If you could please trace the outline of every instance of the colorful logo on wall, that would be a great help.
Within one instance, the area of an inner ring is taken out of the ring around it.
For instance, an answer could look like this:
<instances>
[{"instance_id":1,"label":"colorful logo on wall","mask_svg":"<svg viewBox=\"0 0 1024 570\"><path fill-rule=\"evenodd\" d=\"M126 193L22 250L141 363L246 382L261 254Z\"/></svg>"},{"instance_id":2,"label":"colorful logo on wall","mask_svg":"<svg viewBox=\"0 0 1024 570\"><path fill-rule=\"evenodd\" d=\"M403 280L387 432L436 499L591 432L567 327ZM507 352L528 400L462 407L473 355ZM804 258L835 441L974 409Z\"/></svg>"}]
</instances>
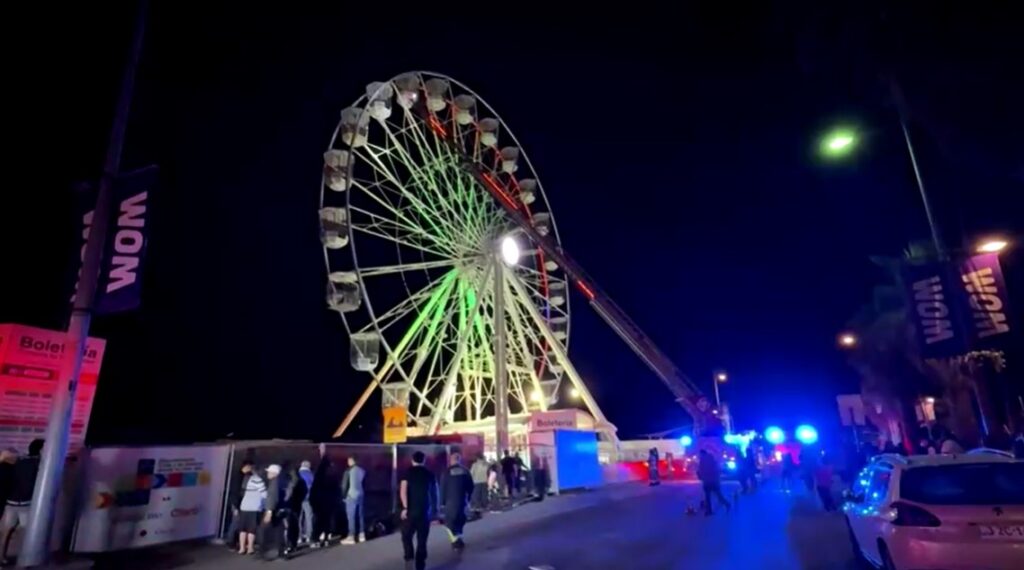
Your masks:
<instances>
[{"instance_id":1,"label":"colorful logo on wall","mask_svg":"<svg viewBox=\"0 0 1024 570\"><path fill-rule=\"evenodd\" d=\"M148 505L150 501L152 490L170 488L183 488L209 485L211 480L211 473L207 470L156 472L156 459L145 458L138 461L136 473L132 475L126 475L118 479L113 490L109 492L104 491L97 494L96 503L96 508L103 509L113 507L134 507Z\"/></svg>"}]
</instances>

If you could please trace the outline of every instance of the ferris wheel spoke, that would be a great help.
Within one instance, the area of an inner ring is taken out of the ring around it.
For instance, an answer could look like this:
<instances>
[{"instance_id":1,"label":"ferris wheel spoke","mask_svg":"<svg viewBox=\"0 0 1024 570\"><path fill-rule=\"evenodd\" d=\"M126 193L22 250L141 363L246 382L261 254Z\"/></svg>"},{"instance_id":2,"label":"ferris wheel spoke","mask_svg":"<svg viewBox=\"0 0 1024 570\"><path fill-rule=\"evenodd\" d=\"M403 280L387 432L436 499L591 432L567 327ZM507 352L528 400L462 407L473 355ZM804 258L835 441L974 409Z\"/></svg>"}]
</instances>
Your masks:
<instances>
[{"instance_id":1,"label":"ferris wheel spoke","mask_svg":"<svg viewBox=\"0 0 1024 570\"><path fill-rule=\"evenodd\" d=\"M386 134L400 160L404 161L416 184L421 186L426 190L422 194L432 205L437 216L445 220L450 229L458 230L460 217L459 212L455 211L448 202L446 189L451 184L440 184L424 171L431 168L431 160L434 156L425 145L421 144L422 136L419 129L418 120L408 109L403 112L410 126L405 138L413 142L424 158L420 161L416 161L385 121L383 125ZM442 175L447 179L447 171L442 168ZM418 133L420 137L414 136Z\"/></svg>"},{"instance_id":2,"label":"ferris wheel spoke","mask_svg":"<svg viewBox=\"0 0 1024 570\"><path fill-rule=\"evenodd\" d=\"M416 244L406 240L402 240L392 236L374 231L369 228L353 224L352 229L361 233L376 237L382 240L398 244L427 253L440 258L449 258L451 254L432 249L422 245Z\"/></svg>"},{"instance_id":3,"label":"ferris wheel spoke","mask_svg":"<svg viewBox=\"0 0 1024 570\"><path fill-rule=\"evenodd\" d=\"M447 408L449 402L454 395L455 382L457 379L458 363L466 349L470 336L466 329L462 331L457 340L456 352L452 360L453 364L447 372L439 397L439 410L435 409L430 421L429 433L435 433L442 418L438 412ZM485 290L492 275L494 261L489 261L486 265L482 274L479 290ZM478 297L469 312L469 320L474 320L479 313L482 303Z\"/></svg>"},{"instance_id":4,"label":"ferris wheel spoke","mask_svg":"<svg viewBox=\"0 0 1024 570\"><path fill-rule=\"evenodd\" d=\"M448 239L438 236L432 236L420 228L396 222L383 216L374 213L354 206L349 206L350 212L369 218L369 222L360 221L353 215L351 219L352 226L361 229L385 232L389 236L394 232L394 239L398 239L400 235L405 240L423 247L433 248L435 247L450 254L455 251L455 245Z\"/></svg>"},{"instance_id":5,"label":"ferris wheel spoke","mask_svg":"<svg viewBox=\"0 0 1024 570\"><path fill-rule=\"evenodd\" d=\"M431 225L433 230L439 235L446 233L436 225L437 220L445 224L447 230L458 230L456 226L447 219L439 216L428 207L412 192L387 167L372 150L368 144L366 149L354 149L357 155L364 159L364 163L369 164L375 171L379 175L385 179L402 193L404 199L408 200L416 209L419 215ZM415 168L410 165L410 170L415 172Z\"/></svg>"},{"instance_id":6,"label":"ferris wheel spoke","mask_svg":"<svg viewBox=\"0 0 1024 570\"><path fill-rule=\"evenodd\" d=\"M436 278L414 292L397 304L376 316L375 320L357 332L369 332L377 329L384 330L413 311L418 303L425 299L433 299L439 290L450 288L451 281L455 279L456 270L452 269Z\"/></svg>"},{"instance_id":7,"label":"ferris wheel spoke","mask_svg":"<svg viewBox=\"0 0 1024 570\"><path fill-rule=\"evenodd\" d=\"M453 267L462 260L458 259L446 259L444 260L420 262L388 266L381 266L359 269L359 275L363 278L374 277L388 275L410 271L427 270Z\"/></svg>"}]
</instances>

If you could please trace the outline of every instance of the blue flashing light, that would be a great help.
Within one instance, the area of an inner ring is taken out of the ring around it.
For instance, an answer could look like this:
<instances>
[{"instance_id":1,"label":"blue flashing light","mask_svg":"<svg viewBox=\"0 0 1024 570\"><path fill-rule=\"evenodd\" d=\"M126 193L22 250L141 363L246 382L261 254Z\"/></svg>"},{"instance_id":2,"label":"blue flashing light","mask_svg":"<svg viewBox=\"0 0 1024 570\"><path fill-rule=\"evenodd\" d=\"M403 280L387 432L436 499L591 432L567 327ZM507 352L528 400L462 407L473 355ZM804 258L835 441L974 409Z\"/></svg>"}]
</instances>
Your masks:
<instances>
[{"instance_id":1,"label":"blue flashing light","mask_svg":"<svg viewBox=\"0 0 1024 570\"><path fill-rule=\"evenodd\" d=\"M812 445L818 441L818 432L814 427L806 424L804 424L797 427L795 431L795 436L800 443L807 445Z\"/></svg>"},{"instance_id":2,"label":"blue flashing light","mask_svg":"<svg viewBox=\"0 0 1024 570\"><path fill-rule=\"evenodd\" d=\"M730 470L736 470L737 466L737 464L735 460L728 460L726 463L727 468Z\"/></svg>"},{"instance_id":3,"label":"blue flashing light","mask_svg":"<svg viewBox=\"0 0 1024 570\"><path fill-rule=\"evenodd\" d=\"M680 444L684 447L688 447L692 445L693 444L693 440L691 436L687 435L683 435L679 440Z\"/></svg>"},{"instance_id":4,"label":"blue flashing light","mask_svg":"<svg viewBox=\"0 0 1024 570\"><path fill-rule=\"evenodd\" d=\"M780 428L776 426L772 426L765 429L764 435L767 441L773 445L777 445L785 442L786 438L785 432Z\"/></svg>"}]
</instances>

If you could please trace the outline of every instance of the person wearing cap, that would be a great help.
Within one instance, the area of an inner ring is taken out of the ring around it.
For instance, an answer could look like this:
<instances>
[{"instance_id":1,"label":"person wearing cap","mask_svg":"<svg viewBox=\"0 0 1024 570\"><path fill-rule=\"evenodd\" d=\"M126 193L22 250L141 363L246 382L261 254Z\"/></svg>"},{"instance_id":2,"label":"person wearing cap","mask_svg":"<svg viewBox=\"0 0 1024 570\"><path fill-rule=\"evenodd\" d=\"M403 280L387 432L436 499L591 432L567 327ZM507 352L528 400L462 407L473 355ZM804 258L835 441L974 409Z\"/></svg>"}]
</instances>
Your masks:
<instances>
[{"instance_id":1,"label":"person wearing cap","mask_svg":"<svg viewBox=\"0 0 1024 570\"><path fill-rule=\"evenodd\" d=\"M313 488L314 476L311 467L311 461L305 460L300 463L299 476L306 485L307 490L309 490L301 505L300 526L301 529L299 541L302 545L311 542L313 536L314 516L312 505L310 499L311 492Z\"/></svg>"},{"instance_id":2,"label":"person wearing cap","mask_svg":"<svg viewBox=\"0 0 1024 570\"><path fill-rule=\"evenodd\" d=\"M265 559L271 547L276 546L279 559L285 555L286 541L283 535L284 528L283 519L279 513L283 505L283 494L284 490L281 486L280 475L282 468L277 464L271 464L266 469L266 478L267 486L266 497L261 525L261 533L260 550Z\"/></svg>"}]
</instances>

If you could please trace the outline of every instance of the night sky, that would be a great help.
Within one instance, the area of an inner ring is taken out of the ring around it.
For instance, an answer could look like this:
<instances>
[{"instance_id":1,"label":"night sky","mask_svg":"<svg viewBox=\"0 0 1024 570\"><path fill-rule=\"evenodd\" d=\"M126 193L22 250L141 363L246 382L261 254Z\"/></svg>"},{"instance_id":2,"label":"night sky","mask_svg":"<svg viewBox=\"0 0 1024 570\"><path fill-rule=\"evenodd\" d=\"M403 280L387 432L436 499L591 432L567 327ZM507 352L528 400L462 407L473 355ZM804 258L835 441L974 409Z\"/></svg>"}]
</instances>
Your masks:
<instances>
[{"instance_id":1,"label":"night sky","mask_svg":"<svg viewBox=\"0 0 1024 570\"><path fill-rule=\"evenodd\" d=\"M641 9L556 16L519 7L504 13L426 3L413 11L389 2L366 8L278 4L271 10L249 2L225 6L163 2L152 8L123 166L127 170L156 162L163 169L160 190L151 197L152 221L143 311L97 319L93 334L110 339L89 435L93 443L171 442L234 436L326 439L370 378L351 369L341 320L324 303L325 270L316 225L322 155L341 110L357 98L367 83L419 68L445 73L469 85L496 109L522 142L545 186L565 247L690 376L710 391L712 370L724 367L733 379L723 389L741 427L762 427L769 422L835 422L834 395L856 389L857 379L835 347L835 336L884 276L867 257L898 254L908 241L929 235L886 81L895 77L904 88L926 186L932 192L946 241L959 247L992 230L1024 238L1024 49L1010 13L969 13L968 7L811 13L760 4L727 10L693 7L662 13ZM0 321L63 328L77 241L71 188L98 175L132 19L129 3L10 14L5 20L6 103L7 183L0 199L3 269ZM571 356L609 418L627 435L673 428L689 421L664 387L580 298L574 298ZM815 136L839 120L859 125L867 137L857 157L829 166L815 157ZM1012 297L1024 298L1020 249L1006 256ZM364 433L380 419L376 403L363 416Z\"/></svg>"}]
</instances>

